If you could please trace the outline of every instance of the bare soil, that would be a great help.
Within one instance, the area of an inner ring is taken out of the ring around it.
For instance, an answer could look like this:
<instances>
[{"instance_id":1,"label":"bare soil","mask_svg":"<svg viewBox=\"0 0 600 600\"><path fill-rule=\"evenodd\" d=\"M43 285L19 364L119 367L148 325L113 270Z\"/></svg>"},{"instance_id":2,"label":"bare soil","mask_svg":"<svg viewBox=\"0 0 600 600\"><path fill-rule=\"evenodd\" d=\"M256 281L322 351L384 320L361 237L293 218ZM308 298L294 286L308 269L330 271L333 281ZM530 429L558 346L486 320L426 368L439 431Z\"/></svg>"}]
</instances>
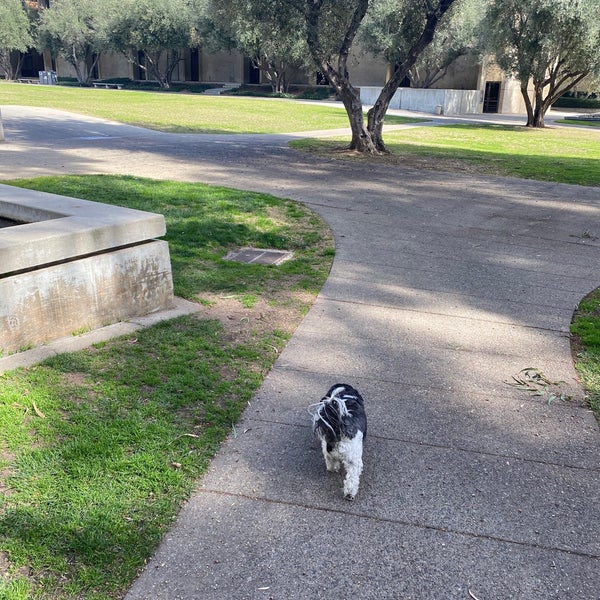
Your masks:
<instances>
[{"instance_id":1,"label":"bare soil","mask_svg":"<svg viewBox=\"0 0 600 600\"><path fill-rule=\"evenodd\" d=\"M200 298L202 302L202 307L197 317L218 320L225 329L227 340L234 343L244 343L261 334L277 331L281 331L291 336L316 298L312 294L296 290L270 291L267 297L259 297L252 307L246 307L237 297L203 293Z\"/></svg>"}]
</instances>

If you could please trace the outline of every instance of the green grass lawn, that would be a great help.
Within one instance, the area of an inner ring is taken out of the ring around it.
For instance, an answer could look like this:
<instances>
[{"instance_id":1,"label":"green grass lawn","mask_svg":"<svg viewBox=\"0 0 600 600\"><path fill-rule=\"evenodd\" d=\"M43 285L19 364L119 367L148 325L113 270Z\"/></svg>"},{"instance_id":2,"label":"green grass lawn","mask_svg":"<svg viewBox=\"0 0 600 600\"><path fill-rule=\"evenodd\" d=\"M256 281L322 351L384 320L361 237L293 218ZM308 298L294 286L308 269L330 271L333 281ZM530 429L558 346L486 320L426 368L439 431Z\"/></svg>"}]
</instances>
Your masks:
<instances>
[{"instance_id":1,"label":"green grass lawn","mask_svg":"<svg viewBox=\"0 0 600 600\"><path fill-rule=\"evenodd\" d=\"M226 434L232 431L238 418L327 277L334 254L332 235L319 217L299 204L265 195L192 184L108 176L74 176L11 182L21 186L164 213L166 219L176 293L203 304L202 317L190 316L168 321L80 352L57 356L35 367L0 374L0 600L43 599L53 600L121 598L160 540ZM222 259L228 249L245 244L294 250L294 258L279 267L237 264Z\"/></svg>"},{"instance_id":2,"label":"green grass lawn","mask_svg":"<svg viewBox=\"0 0 600 600\"><path fill-rule=\"evenodd\" d=\"M600 422L600 289L597 289L581 301L575 315L571 328L575 343L576 358L576 367L586 388L590 404Z\"/></svg>"},{"instance_id":3,"label":"green grass lawn","mask_svg":"<svg viewBox=\"0 0 600 600\"><path fill-rule=\"evenodd\" d=\"M568 119L563 119L555 122L562 124L574 125L588 127L600 127L600 120L593 120L585 121L574 119L570 119L566 118Z\"/></svg>"},{"instance_id":4,"label":"green grass lawn","mask_svg":"<svg viewBox=\"0 0 600 600\"><path fill-rule=\"evenodd\" d=\"M183 133L283 133L348 127L348 120L343 106L339 103L327 105L282 99L261 99L242 97L209 96L141 91L111 90L57 86L42 86L0 82L0 105L44 106L107 119L168 132ZM389 116L387 123L403 123L423 120Z\"/></svg>"},{"instance_id":5,"label":"green grass lawn","mask_svg":"<svg viewBox=\"0 0 600 600\"><path fill-rule=\"evenodd\" d=\"M523 127L472 124L417 127L385 133L384 140L391 155L382 158L392 164L407 165L444 171L459 171L495 175L504 175L532 179L592 186L600 186L600 135L595 131L572 128L554 128L534 129ZM342 158L356 160L372 160L362 156L340 152L340 148L348 142L349 138L338 139L300 140L291 143L295 147L319 153L336 154Z\"/></svg>"}]
</instances>

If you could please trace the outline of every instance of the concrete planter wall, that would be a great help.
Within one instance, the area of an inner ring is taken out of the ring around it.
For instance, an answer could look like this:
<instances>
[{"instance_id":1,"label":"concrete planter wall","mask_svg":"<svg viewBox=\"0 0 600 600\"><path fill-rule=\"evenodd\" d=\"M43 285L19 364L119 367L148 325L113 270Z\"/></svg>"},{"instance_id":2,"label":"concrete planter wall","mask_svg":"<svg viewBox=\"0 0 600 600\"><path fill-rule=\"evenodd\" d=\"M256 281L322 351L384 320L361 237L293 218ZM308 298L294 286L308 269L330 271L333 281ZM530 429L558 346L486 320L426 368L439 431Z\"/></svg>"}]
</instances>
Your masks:
<instances>
[{"instance_id":1,"label":"concrete planter wall","mask_svg":"<svg viewBox=\"0 0 600 600\"><path fill-rule=\"evenodd\" d=\"M434 114L454 115L469 114L478 114L482 112L483 100L481 92L476 90L429 89L399 88L392 98L389 108L409 110ZM366 105L373 105L381 91L382 87L360 87L361 102Z\"/></svg>"},{"instance_id":2,"label":"concrete planter wall","mask_svg":"<svg viewBox=\"0 0 600 600\"><path fill-rule=\"evenodd\" d=\"M78 332L94 329L133 317L140 316L171 307L174 299L168 243L154 239L165 234L166 226L162 215L0 185L0 216L25 223L0 229L0 354L11 353Z\"/></svg>"}]
</instances>

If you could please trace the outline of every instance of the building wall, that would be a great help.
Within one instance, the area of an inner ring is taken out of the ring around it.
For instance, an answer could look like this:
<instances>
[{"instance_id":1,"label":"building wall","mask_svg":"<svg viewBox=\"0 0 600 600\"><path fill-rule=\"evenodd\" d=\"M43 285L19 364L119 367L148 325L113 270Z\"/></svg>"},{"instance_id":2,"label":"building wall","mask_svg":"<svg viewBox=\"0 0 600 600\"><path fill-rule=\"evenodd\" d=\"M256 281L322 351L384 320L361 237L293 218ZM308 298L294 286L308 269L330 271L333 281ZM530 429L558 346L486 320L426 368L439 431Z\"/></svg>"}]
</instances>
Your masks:
<instances>
[{"instance_id":1,"label":"building wall","mask_svg":"<svg viewBox=\"0 0 600 600\"><path fill-rule=\"evenodd\" d=\"M226 51L212 54L202 52L201 57L201 65L202 81L207 82L232 83L241 83L245 81L244 57L239 53L234 51L224 52Z\"/></svg>"},{"instance_id":2,"label":"building wall","mask_svg":"<svg viewBox=\"0 0 600 600\"><path fill-rule=\"evenodd\" d=\"M134 65L121 54L110 54L106 54L101 56L98 66L98 71L99 79L118 78L138 78L133 75Z\"/></svg>"},{"instance_id":3,"label":"building wall","mask_svg":"<svg viewBox=\"0 0 600 600\"><path fill-rule=\"evenodd\" d=\"M432 86L434 88L443 88L459 90L478 90L479 62L475 56L471 55L465 55L460 57L450 65L445 75Z\"/></svg>"},{"instance_id":4,"label":"building wall","mask_svg":"<svg viewBox=\"0 0 600 600\"><path fill-rule=\"evenodd\" d=\"M479 102L483 105L487 82L498 82L500 88L497 106L498 113L515 114L525 114L525 107L520 92L518 83L506 76L492 60L477 61L475 57L465 56L459 58L448 70L445 76L431 88L462 91L479 90ZM182 60L177 66L173 74L173 81L198 81L210 83L244 83L249 81L249 60L236 51L225 51L214 53L207 53L200 48L196 50L186 49L182 54ZM381 87L385 84L388 68L385 60L370 53L354 50L349 57L348 66L355 87ZM119 77L139 78L139 69L120 54L106 54L101 57L98 67L98 75L100 79ZM297 71L290 83L315 85L317 73ZM55 66L59 76L74 77L75 73L73 68L63 60L58 59ZM473 112L474 95L470 95L468 100L453 101L451 106L468 106L468 112ZM435 107L441 103L436 100Z\"/></svg>"},{"instance_id":5,"label":"building wall","mask_svg":"<svg viewBox=\"0 0 600 600\"><path fill-rule=\"evenodd\" d=\"M353 48L348 60L348 69L351 74L353 82L358 86L382 86L386 83L387 65L387 61L368 52L362 52Z\"/></svg>"}]
</instances>

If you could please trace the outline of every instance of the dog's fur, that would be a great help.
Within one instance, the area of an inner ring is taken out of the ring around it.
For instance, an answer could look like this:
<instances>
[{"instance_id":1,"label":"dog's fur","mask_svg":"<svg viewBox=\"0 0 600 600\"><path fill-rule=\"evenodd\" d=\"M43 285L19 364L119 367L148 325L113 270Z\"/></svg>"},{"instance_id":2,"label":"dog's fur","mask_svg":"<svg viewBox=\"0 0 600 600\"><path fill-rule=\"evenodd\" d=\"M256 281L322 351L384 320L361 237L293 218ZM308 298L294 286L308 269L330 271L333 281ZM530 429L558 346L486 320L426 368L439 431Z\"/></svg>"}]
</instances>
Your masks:
<instances>
[{"instance_id":1,"label":"dog's fur","mask_svg":"<svg viewBox=\"0 0 600 600\"><path fill-rule=\"evenodd\" d=\"M363 468L362 454L363 448L363 442L367 432L367 420L364 408L364 402L359 392L349 384L336 384L331 387L325 396L317 405L313 415L313 432L321 442L322 450L328 471L339 472L341 465L345 471L345 476L343 489L345 498L353 501L358 491L360 479Z\"/></svg>"}]
</instances>

